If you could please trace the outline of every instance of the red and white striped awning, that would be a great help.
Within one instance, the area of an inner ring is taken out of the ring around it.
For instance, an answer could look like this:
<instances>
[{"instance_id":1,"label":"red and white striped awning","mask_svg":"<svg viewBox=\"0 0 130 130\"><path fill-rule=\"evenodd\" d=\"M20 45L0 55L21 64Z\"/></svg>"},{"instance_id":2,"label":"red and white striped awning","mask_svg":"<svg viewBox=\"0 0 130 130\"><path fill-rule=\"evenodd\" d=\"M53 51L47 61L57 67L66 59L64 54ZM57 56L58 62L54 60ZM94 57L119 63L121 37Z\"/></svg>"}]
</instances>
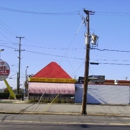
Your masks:
<instances>
[{"instance_id":1,"label":"red and white striped awning","mask_svg":"<svg viewBox=\"0 0 130 130\"><path fill-rule=\"evenodd\" d=\"M28 91L28 93L39 94L74 94L75 92L75 84L71 84L61 83L62 84L58 83L45 83L33 82L29 82Z\"/></svg>"}]
</instances>

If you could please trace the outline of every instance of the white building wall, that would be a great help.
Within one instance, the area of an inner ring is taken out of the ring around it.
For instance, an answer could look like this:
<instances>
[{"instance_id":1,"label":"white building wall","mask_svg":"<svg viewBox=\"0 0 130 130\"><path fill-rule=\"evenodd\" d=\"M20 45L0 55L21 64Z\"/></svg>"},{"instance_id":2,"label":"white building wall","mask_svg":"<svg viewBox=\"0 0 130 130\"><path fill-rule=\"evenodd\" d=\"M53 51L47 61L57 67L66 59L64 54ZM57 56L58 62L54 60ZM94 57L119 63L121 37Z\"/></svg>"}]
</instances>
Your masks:
<instances>
[{"instance_id":1,"label":"white building wall","mask_svg":"<svg viewBox=\"0 0 130 130\"><path fill-rule=\"evenodd\" d=\"M111 85L88 85L88 86L87 103L96 104L129 104L130 102L130 88L129 86L125 86ZM84 85L82 84L76 84L75 87L76 87L75 92L75 102L77 103L81 103L82 101L82 96Z\"/></svg>"},{"instance_id":2,"label":"white building wall","mask_svg":"<svg viewBox=\"0 0 130 130\"><path fill-rule=\"evenodd\" d=\"M130 103L130 85L129 87L129 105Z\"/></svg>"}]
</instances>

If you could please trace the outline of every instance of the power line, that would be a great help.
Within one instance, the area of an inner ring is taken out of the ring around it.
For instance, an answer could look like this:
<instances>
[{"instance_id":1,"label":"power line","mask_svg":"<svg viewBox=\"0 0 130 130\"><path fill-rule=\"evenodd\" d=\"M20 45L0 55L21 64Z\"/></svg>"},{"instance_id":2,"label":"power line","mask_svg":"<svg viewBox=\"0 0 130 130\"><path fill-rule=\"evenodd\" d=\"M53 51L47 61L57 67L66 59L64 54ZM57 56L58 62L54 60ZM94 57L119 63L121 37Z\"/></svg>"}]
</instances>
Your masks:
<instances>
[{"instance_id":1,"label":"power line","mask_svg":"<svg viewBox=\"0 0 130 130\"><path fill-rule=\"evenodd\" d=\"M68 50L66 51L70 50L74 50L73 51L77 50L81 50L85 48L70 48L56 47L47 47L37 46L29 45L21 44L24 46L32 47L42 49L46 49L51 50L51 49L56 50L60 49L58 50Z\"/></svg>"},{"instance_id":2,"label":"power line","mask_svg":"<svg viewBox=\"0 0 130 130\"><path fill-rule=\"evenodd\" d=\"M56 47L50 47L36 46L24 44L21 45L23 46L34 47L35 48L46 49L51 50L51 49L55 50L59 49L60 50L68 50L66 51L70 50L74 50L72 51L78 50L87 49L83 47L81 48L75 48L77 47L72 48L68 47L70 48ZM115 52L119 52L130 53L130 50L119 50L105 49L93 48L89 48L92 50L105 51L109 51L113 52L111 51ZM14 43L10 41L10 43L5 42L7 43L5 44L10 44L11 42L14 46L16 44L17 46L18 43Z\"/></svg>"},{"instance_id":3,"label":"power line","mask_svg":"<svg viewBox=\"0 0 130 130\"><path fill-rule=\"evenodd\" d=\"M28 11L15 9L3 7L0 7L0 10L10 11L13 12L22 13L31 14L44 15L73 15L77 14L78 16L78 11L64 12L60 13L56 13L44 12L40 12Z\"/></svg>"},{"instance_id":4,"label":"power line","mask_svg":"<svg viewBox=\"0 0 130 130\"><path fill-rule=\"evenodd\" d=\"M68 48L65 53L64 56L66 55L74 39L78 33L81 27L84 22L83 19L77 30L76 31L76 32L73 38L68 47ZM61 63L64 57L63 57L60 62Z\"/></svg>"},{"instance_id":5,"label":"power line","mask_svg":"<svg viewBox=\"0 0 130 130\"><path fill-rule=\"evenodd\" d=\"M83 61L80 65L71 75L76 73L81 67L84 63Z\"/></svg>"},{"instance_id":6,"label":"power line","mask_svg":"<svg viewBox=\"0 0 130 130\"><path fill-rule=\"evenodd\" d=\"M18 33L16 33L9 27L1 20L0 21L2 24L0 24L3 28L4 30L5 31L10 34L14 36L17 34Z\"/></svg>"},{"instance_id":7,"label":"power line","mask_svg":"<svg viewBox=\"0 0 130 130\"><path fill-rule=\"evenodd\" d=\"M83 60L84 60L84 58L72 57L67 56L67 57L66 56L56 55L47 53L39 52L38 52L27 50L24 51L27 52L38 54L51 56L58 57L71 58L69 59ZM111 59L111 61L116 61L129 62L130 60L126 59L122 60L116 59ZM91 59L89 60L100 61L107 61L110 59ZM15 50L18 48L11 47L4 45L0 45L1 46ZM101 62L101 64L102 64L102 63Z\"/></svg>"},{"instance_id":8,"label":"power line","mask_svg":"<svg viewBox=\"0 0 130 130\"><path fill-rule=\"evenodd\" d=\"M40 49L48 49L49 51L50 49L57 50L58 48L59 50L67 50L68 51L68 50L74 50L75 51L75 50L82 50L82 49L86 49L85 47L82 47L82 48L76 48L76 47L72 48L69 47L69 48L63 48L63 47L43 47L43 46L33 46L33 45L30 45L29 44L27 45L27 44L22 44L22 46L34 47L34 48L40 48ZM110 51L111 52L113 51L113 52L124 52L124 53L130 53L130 50L113 50L113 49L99 49L99 48L90 48L91 50L98 50L98 51ZM8 43L6 42L6 44L9 44L12 43L14 45L16 44L17 45L18 43L14 43L14 42L9 41L10 43ZM9 39L8 39L9 40ZM1 41L1 40L0 41ZM73 40L72 40L73 41Z\"/></svg>"},{"instance_id":9,"label":"power line","mask_svg":"<svg viewBox=\"0 0 130 130\"><path fill-rule=\"evenodd\" d=\"M10 42L11 42L10 39L7 38L4 34L0 32L0 34L1 34Z\"/></svg>"},{"instance_id":10,"label":"power line","mask_svg":"<svg viewBox=\"0 0 130 130\"><path fill-rule=\"evenodd\" d=\"M127 66L128 65L129 67L130 64L126 64L118 63L100 63L98 64L103 64L116 65L123 65Z\"/></svg>"},{"instance_id":11,"label":"power line","mask_svg":"<svg viewBox=\"0 0 130 130\"><path fill-rule=\"evenodd\" d=\"M39 52L29 51L30 50L26 50L24 51L29 52L39 54L52 56L59 57L63 57L61 58L65 57L64 58L76 59L81 60L85 60L83 58L71 57L58 55L51 54Z\"/></svg>"},{"instance_id":12,"label":"power line","mask_svg":"<svg viewBox=\"0 0 130 130\"><path fill-rule=\"evenodd\" d=\"M57 55L47 53L39 52L32 51L28 50L23 50L27 52L34 53L44 55L52 56L57 57L63 57L61 58L65 57L64 58L76 59L81 60L85 60L83 58L71 57L66 56L68 57L65 56ZM3 45L0 45L1 46L6 47L12 49L17 49L15 48Z\"/></svg>"},{"instance_id":13,"label":"power line","mask_svg":"<svg viewBox=\"0 0 130 130\"><path fill-rule=\"evenodd\" d=\"M52 46L52 44L50 44L51 47L41 46L32 45L28 44L22 44L22 46L32 47L33 49L33 47L36 48L42 49L46 49L51 50L49 49L58 50L56 49L63 50L75 50L73 51L78 50L86 49L83 47L79 47L81 48L77 47L70 47L72 48L68 47L70 48L64 47L58 47L60 46L56 47L52 47ZM8 44L18 45L18 43L11 42L10 40L9 44L8 42L9 41L1 40L0 41L4 41L4 43L3 42L0 44ZM37 44L36 40L35 43ZM42 44L44 44L43 42ZM26 39L25 38L25 40L26 40ZM48 45L48 44L47 43L47 45Z\"/></svg>"},{"instance_id":14,"label":"power line","mask_svg":"<svg viewBox=\"0 0 130 130\"><path fill-rule=\"evenodd\" d=\"M54 13L50 12L38 12L23 10L15 9L4 7L0 7L0 10L8 11L18 13L34 14L39 15L79 15L79 12L81 11L77 11L65 12L59 12L61 13L54 12L56 13L52 12ZM119 16L130 16L130 12L107 12L99 11L95 11L96 13L94 14L99 15L106 15L104 16L109 15L114 16L112 15Z\"/></svg>"},{"instance_id":15,"label":"power line","mask_svg":"<svg viewBox=\"0 0 130 130\"><path fill-rule=\"evenodd\" d=\"M107 51L120 52L124 52L129 53L130 51L124 50L117 50L105 49L92 48L90 49L93 50L103 51Z\"/></svg>"},{"instance_id":16,"label":"power line","mask_svg":"<svg viewBox=\"0 0 130 130\"><path fill-rule=\"evenodd\" d=\"M96 14L99 15L109 15L114 16L112 15L117 16L130 16L130 12L104 12L96 11Z\"/></svg>"},{"instance_id":17,"label":"power line","mask_svg":"<svg viewBox=\"0 0 130 130\"><path fill-rule=\"evenodd\" d=\"M16 48L10 47L5 45L0 45L1 46L12 49L18 49Z\"/></svg>"},{"instance_id":18,"label":"power line","mask_svg":"<svg viewBox=\"0 0 130 130\"><path fill-rule=\"evenodd\" d=\"M120 59L92 59L90 60L99 61L110 61L108 60L113 61L121 61L126 62L130 61L130 60L125 60L127 59L122 60L124 59L118 60Z\"/></svg>"},{"instance_id":19,"label":"power line","mask_svg":"<svg viewBox=\"0 0 130 130\"><path fill-rule=\"evenodd\" d=\"M45 53L40 52L36 52L28 50L24 50L27 52L34 53L38 54L51 56L58 57L64 57L66 56L57 55ZM115 63L102 63L104 62L101 63L99 62L99 64L105 64L118 65L129 65L129 64ZM72 57L65 57L67 58L79 60L84 60L84 58ZM124 59L126 60L120 60L114 59L110 61L116 61L129 62L130 60ZM101 60L106 61L108 61L108 59L90 59L92 62L92 60L97 61L101 61ZM2 46L15 50L13 49L17 49L15 48L3 45L0 45L1 46Z\"/></svg>"}]
</instances>

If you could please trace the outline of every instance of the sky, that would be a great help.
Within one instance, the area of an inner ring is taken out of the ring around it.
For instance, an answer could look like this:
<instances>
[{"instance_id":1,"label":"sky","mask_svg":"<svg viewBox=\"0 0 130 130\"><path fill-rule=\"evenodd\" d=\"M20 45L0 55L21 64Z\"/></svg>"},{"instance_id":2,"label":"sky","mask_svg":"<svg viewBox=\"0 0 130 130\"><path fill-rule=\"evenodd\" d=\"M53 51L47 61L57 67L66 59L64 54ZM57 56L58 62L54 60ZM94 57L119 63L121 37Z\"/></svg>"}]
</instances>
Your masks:
<instances>
[{"instance_id":1,"label":"sky","mask_svg":"<svg viewBox=\"0 0 130 130\"><path fill-rule=\"evenodd\" d=\"M35 74L51 62L56 62L73 78L78 79L79 76L84 76L85 64L85 56L86 50L85 39L84 35L86 32L87 28L84 23L84 19L87 17L83 10L90 10L96 12L92 15L90 15L90 35L95 34L99 37L97 45L94 49L90 49L90 62L96 62L100 65L89 65L89 75L105 75L105 79L122 80L130 80L130 60L129 56L130 52L130 47L129 43L130 39L130 7L129 9L130 1L128 0L0 0L0 49L5 49L0 54L0 58L8 63L10 67L10 74L7 80L11 87L16 88L18 65L19 60L18 58L19 52L18 54L19 42L19 38L15 37L25 37L21 39L21 50L20 84L24 89L24 84L26 73L26 67L28 66L27 70L27 74L30 75ZM0 80L0 88L4 88L5 86L4 82Z\"/></svg>"}]
</instances>

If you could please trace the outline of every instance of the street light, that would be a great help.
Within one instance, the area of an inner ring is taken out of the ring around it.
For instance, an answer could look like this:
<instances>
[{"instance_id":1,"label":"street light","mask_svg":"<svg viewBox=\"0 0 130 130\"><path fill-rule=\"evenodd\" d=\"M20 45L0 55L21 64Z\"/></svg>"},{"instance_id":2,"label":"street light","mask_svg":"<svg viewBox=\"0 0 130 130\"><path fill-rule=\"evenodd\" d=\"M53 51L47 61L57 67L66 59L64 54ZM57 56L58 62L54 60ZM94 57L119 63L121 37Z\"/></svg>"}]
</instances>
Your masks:
<instances>
[{"instance_id":1,"label":"street light","mask_svg":"<svg viewBox=\"0 0 130 130\"><path fill-rule=\"evenodd\" d=\"M1 52L5 50L4 49L0 49L0 60L1 58Z\"/></svg>"},{"instance_id":2,"label":"street light","mask_svg":"<svg viewBox=\"0 0 130 130\"><path fill-rule=\"evenodd\" d=\"M27 82L27 68L29 68L29 66L26 66L25 75L25 79Z\"/></svg>"}]
</instances>

